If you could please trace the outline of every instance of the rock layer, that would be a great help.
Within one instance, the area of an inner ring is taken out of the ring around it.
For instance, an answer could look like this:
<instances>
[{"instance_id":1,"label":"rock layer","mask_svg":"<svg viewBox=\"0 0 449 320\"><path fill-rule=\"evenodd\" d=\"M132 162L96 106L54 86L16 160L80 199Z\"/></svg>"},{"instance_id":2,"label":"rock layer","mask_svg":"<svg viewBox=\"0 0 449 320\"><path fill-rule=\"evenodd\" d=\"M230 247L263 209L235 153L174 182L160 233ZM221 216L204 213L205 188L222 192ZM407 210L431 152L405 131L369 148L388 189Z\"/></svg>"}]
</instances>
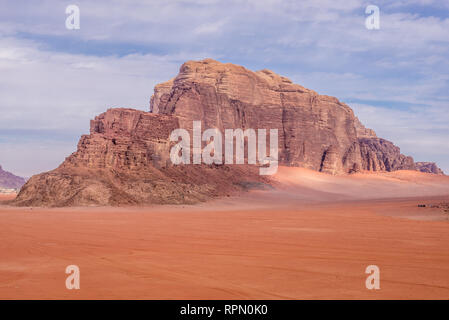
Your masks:
<instances>
[{"instance_id":1,"label":"rock layer","mask_svg":"<svg viewBox=\"0 0 449 320\"><path fill-rule=\"evenodd\" d=\"M165 203L192 203L230 194L251 188L265 188L271 181L259 175L258 167L250 165L188 165L174 166L169 159L170 149L174 143L169 141L170 132L178 127L192 131L193 120L202 121L202 129L217 128L223 133L225 129L278 129L279 137L278 143L280 165L298 166L333 174L343 174L362 170L377 171L390 171L404 169L437 171L432 166L415 164L412 158L401 154L399 148L389 141L377 137L373 130L365 128L355 116L351 108L334 97L320 95L268 70L253 72L243 67L207 59L202 61L190 61L182 65L176 78L156 86L151 100L150 113L129 109L111 109L92 120L90 134L81 137L77 151L66 159L60 167L52 171L32 177L22 189L15 201L17 205L35 206L108 205Z\"/></svg>"}]
</instances>

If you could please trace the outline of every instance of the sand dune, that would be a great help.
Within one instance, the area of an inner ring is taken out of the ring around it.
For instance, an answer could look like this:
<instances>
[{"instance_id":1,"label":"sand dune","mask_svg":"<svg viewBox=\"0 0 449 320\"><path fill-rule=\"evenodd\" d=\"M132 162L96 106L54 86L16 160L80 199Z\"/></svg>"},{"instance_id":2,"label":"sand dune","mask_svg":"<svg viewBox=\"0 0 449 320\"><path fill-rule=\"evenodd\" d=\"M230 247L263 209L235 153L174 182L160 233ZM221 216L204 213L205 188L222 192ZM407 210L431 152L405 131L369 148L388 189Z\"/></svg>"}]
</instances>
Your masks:
<instances>
[{"instance_id":1,"label":"sand dune","mask_svg":"<svg viewBox=\"0 0 449 320\"><path fill-rule=\"evenodd\" d=\"M412 171L401 171L378 173L360 173L356 174L335 176L321 173L306 169L290 167L280 167L275 179L281 183L280 188L286 190L313 190L318 194L327 193L330 197L324 200L320 195L318 198L324 201L339 199L372 199L422 196L449 195L449 176L442 176Z\"/></svg>"},{"instance_id":2,"label":"sand dune","mask_svg":"<svg viewBox=\"0 0 449 320\"><path fill-rule=\"evenodd\" d=\"M438 209L416 207L418 203L449 200L449 177L409 172L332 176L298 168L280 168L276 178L276 190L252 191L239 197L224 198L192 206L162 206L123 208L74 208L56 209L0 207L0 298L53 299L112 299L315 299L387 299L398 298L449 299L449 216ZM381 272L381 290L373 291L365 289L365 267L372 264L379 265ZM65 289L65 267L72 264L79 265L81 272L81 290Z\"/></svg>"}]
</instances>

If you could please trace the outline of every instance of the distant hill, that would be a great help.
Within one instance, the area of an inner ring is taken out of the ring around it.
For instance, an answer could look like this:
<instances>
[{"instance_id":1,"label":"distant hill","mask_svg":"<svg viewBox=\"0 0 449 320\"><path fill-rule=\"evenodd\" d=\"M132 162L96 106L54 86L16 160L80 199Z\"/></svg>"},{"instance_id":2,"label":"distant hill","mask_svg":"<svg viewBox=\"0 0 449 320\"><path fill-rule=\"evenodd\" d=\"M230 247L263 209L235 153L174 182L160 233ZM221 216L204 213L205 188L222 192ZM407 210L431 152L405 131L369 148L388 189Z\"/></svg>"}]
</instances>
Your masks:
<instances>
[{"instance_id":1,"label":"distant hill","mask_svg":"<svg viewBox=\"0 0 449 320\"><path fill-rule=\"evenodd\" d=\"M21 188L25 183L27 181L23 178L15 175L9 172L3 170L3 169L0 165L0 188L15 189Z\"/></svg>"}]
</instances>

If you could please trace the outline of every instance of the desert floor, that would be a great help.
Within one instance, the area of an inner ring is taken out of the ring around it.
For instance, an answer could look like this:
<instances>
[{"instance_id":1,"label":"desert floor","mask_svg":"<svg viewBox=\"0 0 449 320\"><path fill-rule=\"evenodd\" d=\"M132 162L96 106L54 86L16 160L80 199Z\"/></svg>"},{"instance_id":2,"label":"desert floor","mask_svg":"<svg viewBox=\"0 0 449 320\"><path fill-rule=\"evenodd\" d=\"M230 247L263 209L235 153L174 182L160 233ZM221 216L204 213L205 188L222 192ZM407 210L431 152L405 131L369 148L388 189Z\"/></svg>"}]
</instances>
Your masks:
<instances>
[{"instance_id":1,"label":"desert floor","mask_svg":"<svg viewBox=\"0 0 449 320\"><path fill-rule=\"evenodd\" d=\"M449 299L449 215L440 209L418 208L418 204L428 204L449 201L449 178L413 172L402 172L379 174L362 174L336 177L296 168L281 168L276 177L278 185L275 190L250 192L238 197L219 199L193 206L157 206L141 208L17 208L0 204L0 299L7 299L314 299ZM369 264L380 267L380 290L367 290L365 269ZM77 265L80 269L81 290L66 290L67 265Z\"/></svg>"}]
</instances>

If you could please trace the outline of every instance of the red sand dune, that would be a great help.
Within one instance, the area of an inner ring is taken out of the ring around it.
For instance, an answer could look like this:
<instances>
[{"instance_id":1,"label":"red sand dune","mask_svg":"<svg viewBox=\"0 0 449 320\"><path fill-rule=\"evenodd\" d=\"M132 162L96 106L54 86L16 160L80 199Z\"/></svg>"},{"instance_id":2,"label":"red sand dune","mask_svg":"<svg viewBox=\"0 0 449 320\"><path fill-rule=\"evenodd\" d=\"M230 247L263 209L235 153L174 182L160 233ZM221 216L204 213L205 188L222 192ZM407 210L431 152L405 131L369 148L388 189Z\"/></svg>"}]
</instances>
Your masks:
<instances>
[{"instance_id":1,"label":"red sand dune","mask_svg":"<svg viewBox=\"0 0 449 320\"><path fill-rule=\"evenodd\" d=\"M360 174L349 176L332 176L298 168L279 168L277 190L251 192L238 198L226 198L193 206L159 206L136 208L65 208L57 209L0 207L0 298L5 299L94 299L316 299L410 299L419 298L449 299L449 216L438 209L416 207L420 203L432 203L449 199L449 178L413 172L399 172L379 174ZM79 265L81 273L81 290L65 289L65 267L72 264ZM372 291L365 288L365 267L372 264L379 266L381 273L381 289Z\"/></svg>"}]
</instances>

